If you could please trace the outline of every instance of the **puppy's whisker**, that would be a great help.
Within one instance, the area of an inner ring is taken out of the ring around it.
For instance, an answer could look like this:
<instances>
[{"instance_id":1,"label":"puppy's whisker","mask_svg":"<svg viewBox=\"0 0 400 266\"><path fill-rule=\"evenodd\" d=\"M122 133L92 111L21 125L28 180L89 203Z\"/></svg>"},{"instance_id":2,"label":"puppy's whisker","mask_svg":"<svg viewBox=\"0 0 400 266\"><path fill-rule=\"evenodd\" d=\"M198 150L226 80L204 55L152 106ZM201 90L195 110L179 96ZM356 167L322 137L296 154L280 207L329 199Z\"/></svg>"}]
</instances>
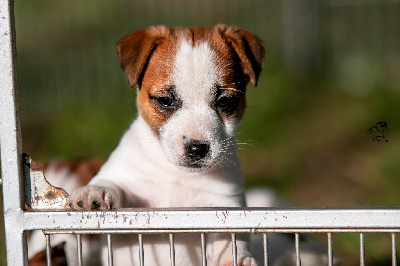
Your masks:
<instances>
[{"instance_id":1,"label":"puppy's whisker","mask_svg":"<svg viewBox=\"0 0 400 266\"><path fill-rule=\"evenodd\" d=\"M230 165L236 166L236 163L231 159L226 156L222 156L221 159L221 163L227 167L232 166Z\"/></svg>"},{"instance_id":2,"label":"puppy's whisker","mask_svg":"<svg viewBox=\"0 0 400 266\"><path fill-rule=\"evenodd\" d=\"M235 137L240 133L242 132L240 131L237 132L231 136L230 136L225 139L221 141L222 143L228 141L232 140L230 141L236 141Z\"/></svg>"}]
</instances>

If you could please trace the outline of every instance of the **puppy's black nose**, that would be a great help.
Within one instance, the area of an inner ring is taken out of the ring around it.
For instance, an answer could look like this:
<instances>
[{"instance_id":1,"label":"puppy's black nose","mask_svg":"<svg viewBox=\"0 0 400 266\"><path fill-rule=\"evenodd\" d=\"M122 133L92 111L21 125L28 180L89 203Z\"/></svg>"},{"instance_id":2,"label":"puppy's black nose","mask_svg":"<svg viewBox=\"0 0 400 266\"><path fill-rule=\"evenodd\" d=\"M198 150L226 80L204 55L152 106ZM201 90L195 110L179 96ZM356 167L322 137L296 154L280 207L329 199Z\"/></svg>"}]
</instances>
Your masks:
<instances>
[{"instance_id":1,"label":"puppy's black nose","mask_svg":"<svg viewBox=\"0 0 400 266\"><path fill-rule=\"evenodd\" d=\"M201 141L197 140L191 140L185 143L185 152L187 157L192 161L196 161L201 159L207 156L208 152L209 152L210 146L208 142Z\"/></svg>"}]
</instances>

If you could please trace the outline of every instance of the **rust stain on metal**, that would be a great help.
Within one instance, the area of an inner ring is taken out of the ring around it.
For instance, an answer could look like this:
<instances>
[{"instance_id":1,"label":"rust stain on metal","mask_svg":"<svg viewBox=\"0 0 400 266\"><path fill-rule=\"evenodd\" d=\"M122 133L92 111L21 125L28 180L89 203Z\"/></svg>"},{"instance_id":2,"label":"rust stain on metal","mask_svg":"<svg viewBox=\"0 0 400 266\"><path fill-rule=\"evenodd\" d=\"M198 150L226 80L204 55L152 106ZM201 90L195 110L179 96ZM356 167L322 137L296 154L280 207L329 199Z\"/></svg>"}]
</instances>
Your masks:
<instances>
[{"instance_id":1,"label":"rust stain on metal","mask_svg":"<svg viewBox=\"0 0 400 266\"><path fill-rule=\"evenodd\" d=\"M62 209L67 207L66 204L69 195L64 189L52 186L46 179L42 170L39 165L28 156L29 155L23 154L23 162L25 177L26 204L29 208L36 209Z\"/></svg>"}]
</instances>

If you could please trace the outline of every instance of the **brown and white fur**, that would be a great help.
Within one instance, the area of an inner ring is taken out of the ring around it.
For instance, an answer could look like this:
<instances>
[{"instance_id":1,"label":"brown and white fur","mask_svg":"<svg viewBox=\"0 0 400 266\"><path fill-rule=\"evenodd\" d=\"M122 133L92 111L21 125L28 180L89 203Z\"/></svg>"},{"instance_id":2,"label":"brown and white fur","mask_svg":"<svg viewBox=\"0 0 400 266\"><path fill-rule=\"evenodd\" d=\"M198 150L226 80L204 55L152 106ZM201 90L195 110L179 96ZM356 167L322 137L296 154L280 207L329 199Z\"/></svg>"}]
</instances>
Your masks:
<instances>
[{"instance_id":1,"label":"brown and white fur","mask_svg":"<svg viewBox=\"0 0 400 266\"><path fill-rule=\"evenodd\" d=\"M85 186L74 191L69 198L69 205L76 210L141 207L151 208L168 207L246 207L241 169L236 151L235 131L244 112L246 86L249 81L256 86L263 63L264 51L263 42L256 36L247 31L230 26L218 25L212 28L168 28L164 26L153 27L132 33L123 38L118 45L120 63L131 87L137 86L137 100L138 116L123 137L117 147L95 177ZM201 264L200 253L200 241L189 234L176 239L176 265L197 265ZM125 235L113 238L114 258L114 265L138 265L137 239ZM209 265L232 265L229 237L218 235L207 241L207 258ZM167 239L156 237L148 237L144 239L145 265L160 265L168 259L169 253ZM247 240L239 239L237 245L239 265L258 265L250 255Z\"/></svg>"}]
</instances>

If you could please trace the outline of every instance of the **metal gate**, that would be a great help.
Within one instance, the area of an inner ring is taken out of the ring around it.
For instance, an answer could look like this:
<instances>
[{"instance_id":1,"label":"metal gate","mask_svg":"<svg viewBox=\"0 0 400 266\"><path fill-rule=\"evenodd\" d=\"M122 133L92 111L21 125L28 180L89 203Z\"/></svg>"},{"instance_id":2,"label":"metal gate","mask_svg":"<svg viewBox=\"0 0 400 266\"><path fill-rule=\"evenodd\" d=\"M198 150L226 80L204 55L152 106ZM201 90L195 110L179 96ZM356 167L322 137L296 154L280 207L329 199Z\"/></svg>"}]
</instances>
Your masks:
<instances>
[{"instance_id":1,"label":"metal gate","mask_svg":"<svg viewBox=\"0 0 400 266\"><path fill-rule=\"evenodd\" d=\"M15 36L13 16L13 0L0 0L0 96L2 181L5 225L8 265L27 265L27 232L33 230L43 230L47 241L47 262L50 266L50 234L76 234L78 248L77 257L82 263L81 234L106 234L108 239L109 265L113 262L112 251L111 234L137 234L138 238L140 260L143 266L143 234L165 234L169 235L171 265L174 265L175 256L174 249L174 235L182 233L193 232L198 233L201 240L202 261L205 266L205 235L212 233L226 233L231 235L234 265L237 263L236 252L236 233L262 233L264 257L264 265L268 265L268 233L282 232L295 234L296 265L301 265L300 234L317 232L326 234L328 265L333 265L332 234L340 232L357 232L360 237L360 265L365 265L364 233L375 232L390 234L392 242L392 265L397 265L396 250L396 235L400 230L400 208L369 208L347 209L323 208L307 209L251 208L156 210L130 210L81 212L62 210L26 210L25 205L25 192L26 180L30 180L29 173L24 176L23 161L20 137L18 98L16 76L16 65Z\"/></svg>"}]
</instances>

